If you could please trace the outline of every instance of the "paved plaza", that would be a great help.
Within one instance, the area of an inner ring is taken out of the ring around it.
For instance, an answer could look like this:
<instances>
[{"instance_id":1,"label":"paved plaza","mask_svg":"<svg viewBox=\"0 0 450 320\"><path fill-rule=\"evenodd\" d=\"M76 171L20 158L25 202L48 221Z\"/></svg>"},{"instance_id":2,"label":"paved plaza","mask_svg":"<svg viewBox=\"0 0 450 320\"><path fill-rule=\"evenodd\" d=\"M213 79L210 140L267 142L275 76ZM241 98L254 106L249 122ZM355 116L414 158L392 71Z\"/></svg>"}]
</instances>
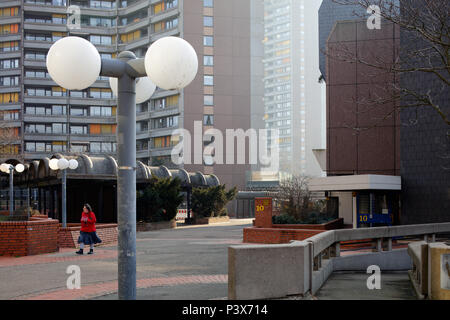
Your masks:
<instances>
[{"instance_id":1,"label":"paved plaza","mask_svg":"<svg viewBox=\"0 0 450 320\"><path fill-rule=\"evenodd\" d=\"M194 226L182 227L172 230L166 230L138 233L137 238L137 299L225 299L227 295L227 246L242 243L242 229L251 225L251 219L245 220L233 220L229 223L210 226ZM0 299L90 299L94 298L109 299L117 299L117 246L102 246L95 249L95 255L76 256L75 249L61 249L58 253L24 257L0 257ZM66 270L69 265L78 265L81 270L81 290L68 290L66 286L67 277Z\"/></svg>"}]
</instances>

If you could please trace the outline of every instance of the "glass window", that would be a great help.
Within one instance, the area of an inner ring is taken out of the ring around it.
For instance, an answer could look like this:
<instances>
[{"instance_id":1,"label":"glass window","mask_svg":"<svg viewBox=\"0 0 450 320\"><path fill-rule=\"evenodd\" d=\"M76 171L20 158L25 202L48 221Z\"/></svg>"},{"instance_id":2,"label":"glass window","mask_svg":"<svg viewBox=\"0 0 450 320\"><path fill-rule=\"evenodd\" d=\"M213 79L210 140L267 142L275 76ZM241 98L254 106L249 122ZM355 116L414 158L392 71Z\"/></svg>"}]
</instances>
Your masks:
<instances>
[{"instance_id":1,"label":"glass window","mask_svg":"<svg viewBox=\"0 0 450 320\"><path fill-rule=\"evenodd\" d=\"M204 119L203 124L206 126L210 126L214 125L214 116L212 115L204 115Z\"/></svg>"},{"instance_id":2,"label":"glass window","mask_svg":"<svg viewBox=\"0 0 450 320\"><path fill-rule=\"evenodd\" d=\"M213 86L214 84L214 78L213 76L205 75L204 78L204 85L207 86Z\"/></svg>"},{"instance_id":3,"label":"glass window","mask_svg":"<svg viewBox=\"0 0 450 320\"><path fill-rule=\"evenodd\" d=\"M213 56L209 56L205 55L204 58L204 66L213 66L214 64L214 58Z\"/></svg>"},{"instance_id":4,"label":"glass window","mask_svg":"<svg viewBox=\"0 0 450 320\"><path fill-rule=\"evenodd\" d=\"M101 143L99 142L91 142L90 145L90 152L96 153L100 153L101 151Z\"/></svg>"},{"instance_id":5,"label":"glass window","mask_svg":"<svg viewBox=\"0 0 450 320\"><path fill-rule=\"evenodd\" d=\"M90 116L101 116L101 107L97 106L91 106L90 109Z\"/></svg>"},{"instance_id":6,"label":"glass window","mask_svg":"<svg viewBox=\"0 0 450 320\"><path fill-rule=\"evenodd\" d=\"M204 16L203 18L204 26L207 27L212 27L213 25L213 17L208 16Z\"/></svg>"},{"instance_id":7,"label":"glass window","mask_svg":"<svg viewBox=\"0 0 450 320\"><path fill-rule=\"evenodd\" d=\"M203 39L203 45L206 46L213 46L213 37L211 36L204 36Z\"/></svg>"},{"instance_id":8,"label":"glass window","mask_svg":"<svg viewBox=\"0 0 450 320\"><path fill-rule=\"evenodd\" d=\"M213 7L213 0L203 0L203 3L204 7Z\"/></svg>"},{"instance_id":9,"label":"glass window","mask_svg":"<svg viewBox=\"0 0 450 320\"><path fill-rule=\"evenodd\" d=\"M212 95L205 95L204 98L204 105L209 106L215 105L214 104L214 100Z\"/></svg>"}]
</instances>

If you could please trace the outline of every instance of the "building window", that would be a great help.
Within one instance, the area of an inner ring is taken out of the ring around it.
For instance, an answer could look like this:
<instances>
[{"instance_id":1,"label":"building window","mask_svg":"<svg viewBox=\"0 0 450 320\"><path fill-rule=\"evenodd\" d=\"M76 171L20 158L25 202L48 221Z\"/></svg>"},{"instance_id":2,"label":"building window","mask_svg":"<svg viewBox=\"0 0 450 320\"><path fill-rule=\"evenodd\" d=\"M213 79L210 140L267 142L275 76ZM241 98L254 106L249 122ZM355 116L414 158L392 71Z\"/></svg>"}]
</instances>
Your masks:
<instances>
[{"instance_id":1,"label":"building window","mask_svg":"<svg viewBox=\"0 0 450 320\"><path fill-rule=\"evenodd\" d=\"M214 84L214 76L206 75L204 75L204 85L207 86L213 86Z\"/></svg>"},{"instance_id":2,"label":"building window","mask_svg":"<svg viewBox=\"0 0 450 320\"><path fill-rule=\"evenodd\" d=\"M0 60L0 69L12 69L19 68L19 59L8 59L4 60Z\"/></svg>"},{"instance_id":3,"label":"building window","mask_svg":"<svg viewBox=\"0 0 450 320\"><path fill-rule=\"evenodd\" d=\"M19 29L19 25L17 24L6 24L4 25L0 25L0 34L17 34Z\"/></svg>"},{"instance_id":4,"label":"building window","mask_svg":"<svg viewBox=\"0 0 450 320\"><path fill-rule=\"evenodd\" d=\"M203 3L204 7L213 7L213 0L203 0Z\"/></svg>"},{"instance_id":5,"label":"building window","mask_svg":"<svg viewBox=\"0 0 450 320\"><path fill-rule=\"evenodd\" d=\"M6 104L15 103L19 102L19 93L0 93L0 104Z\"/></svg>"},{"instance_id":6,"label":"building window","mask_svg":"<svg viewBox=\"0 0 450 320\"><path fill-rule=\"evenodd\" d=\"M214 115L204 115L203 124L205 126L213 126L214 124Z\"/></svg>"},{"instance_id":7,"label":"building window","mask_svg":"<svg viewBox=\"0 0 450 320\"><path fill-rule=\"evenodd\" d=\"M206 56L205 54L204 59L204 66L213 66L214 64L214 57L212 56Z\"/></svg>"},{"instance_id":8,"label":"building window","mask_svg":"<svg viewBox=\"0 0 450 320\"><path fill-rule=\"evenodd\" d=\"M213 17L209 16L204 16L203 19L203 25L206 27L213 27Z\"/></svg>"},{"instance_id":9,"label":"building window","mask_svg":"<svg viewBox=\"0 0 450 320\"><path fill-rule=\"evenodd\" d=\"M7 52L18 51L19 49L19 42L15 41L11 41L9 42L1 42L0 45L0 52Z\"/></svg>"},{"instance_id":10,"label":"building window","mask_svg":"<svg viewBox=\"0 0 450 320\"><path fill-rule=\"evenodd\" d=\"M213 46L214 44L213 37L211 36L204 36L203 39L203 45L206 46Z\"/></svg>"},{"instance_id":11,"label":"building window","mask_svg":"<svg viewBox=\"0 0 450 320\"><path fill-rule=\"evenodd\" d=\"M204 105L207 106L213 106L214 104L214 97L211 95L205 95L204 98Z\"/></svg>"}]
</instances>

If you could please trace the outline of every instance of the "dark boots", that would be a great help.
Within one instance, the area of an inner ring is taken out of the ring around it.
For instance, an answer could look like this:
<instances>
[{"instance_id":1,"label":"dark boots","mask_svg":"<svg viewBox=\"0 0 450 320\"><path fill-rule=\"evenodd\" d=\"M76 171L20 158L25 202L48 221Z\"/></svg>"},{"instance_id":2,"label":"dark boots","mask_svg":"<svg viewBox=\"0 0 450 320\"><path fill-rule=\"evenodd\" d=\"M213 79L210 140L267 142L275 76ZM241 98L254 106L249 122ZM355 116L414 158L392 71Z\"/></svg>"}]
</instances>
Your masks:
<instances>
[{"instance_id":1,"label":"dark boots","mask_svg":"<svg viewBox=\"0 0 450 320\"><path fill-rule=\"evenodd\" d=\"M78 249L80 250L76 251L76 254L83 255L83 249ZM89 249L91 250L86 254L90 255L94 254L94 250L93 249Z\"/></svg>"}]
</instances>

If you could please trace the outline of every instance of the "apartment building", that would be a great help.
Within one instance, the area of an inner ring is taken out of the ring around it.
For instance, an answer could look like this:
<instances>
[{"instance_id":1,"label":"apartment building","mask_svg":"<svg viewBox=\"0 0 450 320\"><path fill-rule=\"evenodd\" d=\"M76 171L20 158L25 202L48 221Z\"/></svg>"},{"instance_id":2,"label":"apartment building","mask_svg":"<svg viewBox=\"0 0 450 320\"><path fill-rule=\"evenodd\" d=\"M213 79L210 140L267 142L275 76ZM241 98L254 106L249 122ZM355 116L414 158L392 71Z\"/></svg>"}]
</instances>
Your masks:
<instances>
[{"instance_id":1,"label":"apartment building","mask_svg":"<svg viewBox=\"0 0 450 320\"><path fill-rule=\"evenodd\" d=\"M323 175L324 164L320 163L318 156L324 156L325 144L325 106L324 102L325 88L318 80L320 76L318 54L318 10L320 3L314 1L294 0L265 0L264 5L265 12L264 19L265 28L264 51L264 79L265 93L264 98L266 115L265 116L266 128L279 130L280 171L289 174L301 174L311 176L319 176Z\"/></svg>"},{"instance_id":2,"label":"apartment building","mask_svg":"<svg viewBox=\"0 0 450 320\"><path fill-rule=\"evenodd\" d=\"M44 158L56 152L68 153L107 154L115 155L116 149L116 100L109 87L108 78L101 77L88 89L81 91L68 91L57 86L48 75L45 63L46 55L51 45L59 39L68 35L83 37L95 45L103 58L115 58L119 52L127 50L134 52L137 57L143 57L149 45L161 37L176 36L184 38L192 44L199 56L199 71L197 77L189 87L180 91L157 90L150 101L137 106L137 159L147 164L174 167L170 157L173 146L180 140L171 136L174 129L184 128L193 133L195 121L201 121L204 130L215 127L220 130L240 128L246 130L257 123L251 117L252 110L256 115L262 99L262 88L253 85L256 77L263 75L253 57L260 55L257 38L263 35L257 30L262 12L260 1L174 0L9 0L0 2L0 111L2 115L0 151L3 160L14 158L23 161ZM248 165L204 165L185 165L184 169L217 174L222 182L231 185L244 186ZM80 28L69 27L73 12L67 9L76 5L81 11Z\"/></svg>"}]
</instances>

